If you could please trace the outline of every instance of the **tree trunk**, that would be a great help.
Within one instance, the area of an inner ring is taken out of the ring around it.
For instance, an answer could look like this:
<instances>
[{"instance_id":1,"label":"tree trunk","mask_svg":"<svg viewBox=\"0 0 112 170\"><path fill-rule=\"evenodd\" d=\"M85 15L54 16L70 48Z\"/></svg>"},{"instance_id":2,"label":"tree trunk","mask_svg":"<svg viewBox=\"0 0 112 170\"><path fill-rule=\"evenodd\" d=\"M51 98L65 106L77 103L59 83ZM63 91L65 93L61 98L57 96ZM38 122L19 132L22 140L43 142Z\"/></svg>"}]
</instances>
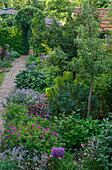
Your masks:
<instances>
[{"instance_id":1,"label":"tree trunk","mask_svg":"<svg viewBox=\"0 0 112 170\"><path fill-rule=\"evenodd\" d=\"M91 109L91 99L92 95L93 83L94 76L92 76L91 81L90 91L88 101L88 109L87 118L89 118Z\"/></svg>"}]
</instances>

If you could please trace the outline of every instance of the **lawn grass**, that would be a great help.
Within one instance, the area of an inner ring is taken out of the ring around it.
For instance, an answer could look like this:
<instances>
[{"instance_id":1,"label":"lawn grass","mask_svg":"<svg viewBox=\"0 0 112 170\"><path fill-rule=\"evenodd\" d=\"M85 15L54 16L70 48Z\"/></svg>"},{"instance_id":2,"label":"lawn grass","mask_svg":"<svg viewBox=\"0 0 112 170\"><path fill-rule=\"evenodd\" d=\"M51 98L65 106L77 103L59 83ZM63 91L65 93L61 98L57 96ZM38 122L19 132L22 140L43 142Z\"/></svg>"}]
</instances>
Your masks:
<instances>
[{"instance_id":1,"label":"lawn grass","mask_svg":"<svg viewBox=\"0 0 112 170\"><path fill-rule=\"evenodd\" d=\"M5 76L5 74L4 73L0 73L0 87L1 85L3 80Z\"/></svg>"}]
</instances>

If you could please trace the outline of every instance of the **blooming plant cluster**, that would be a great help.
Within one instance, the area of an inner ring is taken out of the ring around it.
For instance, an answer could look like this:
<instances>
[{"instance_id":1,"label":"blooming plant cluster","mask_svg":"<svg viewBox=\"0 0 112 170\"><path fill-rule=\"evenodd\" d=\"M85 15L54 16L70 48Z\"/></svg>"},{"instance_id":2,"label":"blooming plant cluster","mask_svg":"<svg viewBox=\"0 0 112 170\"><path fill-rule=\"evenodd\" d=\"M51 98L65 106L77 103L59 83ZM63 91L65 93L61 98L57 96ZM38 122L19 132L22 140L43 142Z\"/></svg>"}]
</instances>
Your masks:
<instances>
[{"instance_id":1,"label":"blooming plant cluster","mask_svg":"<svg viewBox=\"0 0 112 170\"><path fill-rule=\"evenodd\" d=\"M1 163L4 161L5 162L11 159L13 163L14 161L17 165L17 168L25 169L29 168L34 169L38 167L39 168L40 168L44 169L47 165L47 157L46 153L42 153L41 151L41 154L37 156L38 152L36 149L34 151L32 155L31 151L26 149L24 145L23 147L22 145L20 146L15 146L14 148L10 148L1 153L0 152L0 167L2 167L2 164ZM7 169L9 168L8 166Z\"/></svg>"},{"instance_id":2,"label":"blooming plant cluster","mask_svg":"<svg viewBox=\"0 0 112 170\"><path fill-rule=\"evenodd\" d=\"M62 146L61 140L59 138L60 135L56 132L56 129L55 124L50 122L47 118L43 118L40 116L34 117L36 116L30 116L30 115L26 113L27 114L23 113L25 114L20 114L19 119L20 119L18 123L18 117L17 117L8 124L8 128L5 130L4 139L2 145L6 150L8 147L12 148L15 146L23 145L28 149L29 147L32 152L33 152L34 149L37 149L40 154L41 150L42 152L46 151L46 153L50 153L51 151L51 147L56 146ZM7 108L6 112L8 110Z\"/></svg>"},{"instance_id":3,"label":"blooming plant cluster","mask_svg":"<svg viewBox=\"0 0 112 170\"><path fill-rule=\"evenodd\" d=\"M6 99L6 104L8 105L15 104L27 106L32 104L36 104L36 100L39 96L39 93L34 91L35 90L29 89L17 89L14 91L10 92L8 96L4 99Z\"/></svg>"}]
</instances>

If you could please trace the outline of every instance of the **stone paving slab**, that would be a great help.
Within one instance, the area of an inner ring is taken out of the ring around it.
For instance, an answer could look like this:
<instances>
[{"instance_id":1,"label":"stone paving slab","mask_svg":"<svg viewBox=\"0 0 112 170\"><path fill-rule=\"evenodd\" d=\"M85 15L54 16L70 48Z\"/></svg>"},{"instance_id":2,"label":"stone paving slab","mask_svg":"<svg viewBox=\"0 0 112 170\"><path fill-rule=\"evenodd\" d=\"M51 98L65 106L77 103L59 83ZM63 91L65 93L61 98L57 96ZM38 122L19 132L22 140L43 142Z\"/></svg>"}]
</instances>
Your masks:
<instances>
[{"instance_id":1,"label":"stone paving slab","mask_svg":"<svg viewBox=\"0 0 112 170\"><path fill-rule=\"evenodd\" d=\"M12 67L9 72L5 73L5 77L0 88L0 144L1 142L1 133L2 133L4 128L3 126L2 113L4 110L3 105L2 107L2 102L6 103L5 102L5 97L8 96L8 92L9 93L15 89L15 86L14 81L15 77L20 71L21 69L21 71L26 69L25 64L27 61L27 57L29 56L25 55L20 57L16 59L14 59L16 60L12 62Z\"/></svg>"}]
</instances>

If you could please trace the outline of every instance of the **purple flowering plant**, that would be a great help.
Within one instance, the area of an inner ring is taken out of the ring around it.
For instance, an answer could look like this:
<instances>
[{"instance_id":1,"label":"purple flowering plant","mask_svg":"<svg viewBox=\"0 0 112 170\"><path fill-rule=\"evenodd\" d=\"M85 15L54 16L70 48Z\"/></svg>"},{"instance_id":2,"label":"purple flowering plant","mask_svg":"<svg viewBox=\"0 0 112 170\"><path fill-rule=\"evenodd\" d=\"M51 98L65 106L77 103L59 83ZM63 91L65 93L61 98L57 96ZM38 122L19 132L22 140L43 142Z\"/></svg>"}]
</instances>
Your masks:
<instances>
[{"instance_id":1,"label":"purple flowering plant","mask_svg":"<svg viewBox=\"0 0 112 170\"><path fill-rule=\"evenodd\" d=\"M58 158L63 155L64 155L65 151L64 148L60 148L54 147L56 148L52 148L51 153L52 157L57 158Z\"/></svg>"}]
</instances>

